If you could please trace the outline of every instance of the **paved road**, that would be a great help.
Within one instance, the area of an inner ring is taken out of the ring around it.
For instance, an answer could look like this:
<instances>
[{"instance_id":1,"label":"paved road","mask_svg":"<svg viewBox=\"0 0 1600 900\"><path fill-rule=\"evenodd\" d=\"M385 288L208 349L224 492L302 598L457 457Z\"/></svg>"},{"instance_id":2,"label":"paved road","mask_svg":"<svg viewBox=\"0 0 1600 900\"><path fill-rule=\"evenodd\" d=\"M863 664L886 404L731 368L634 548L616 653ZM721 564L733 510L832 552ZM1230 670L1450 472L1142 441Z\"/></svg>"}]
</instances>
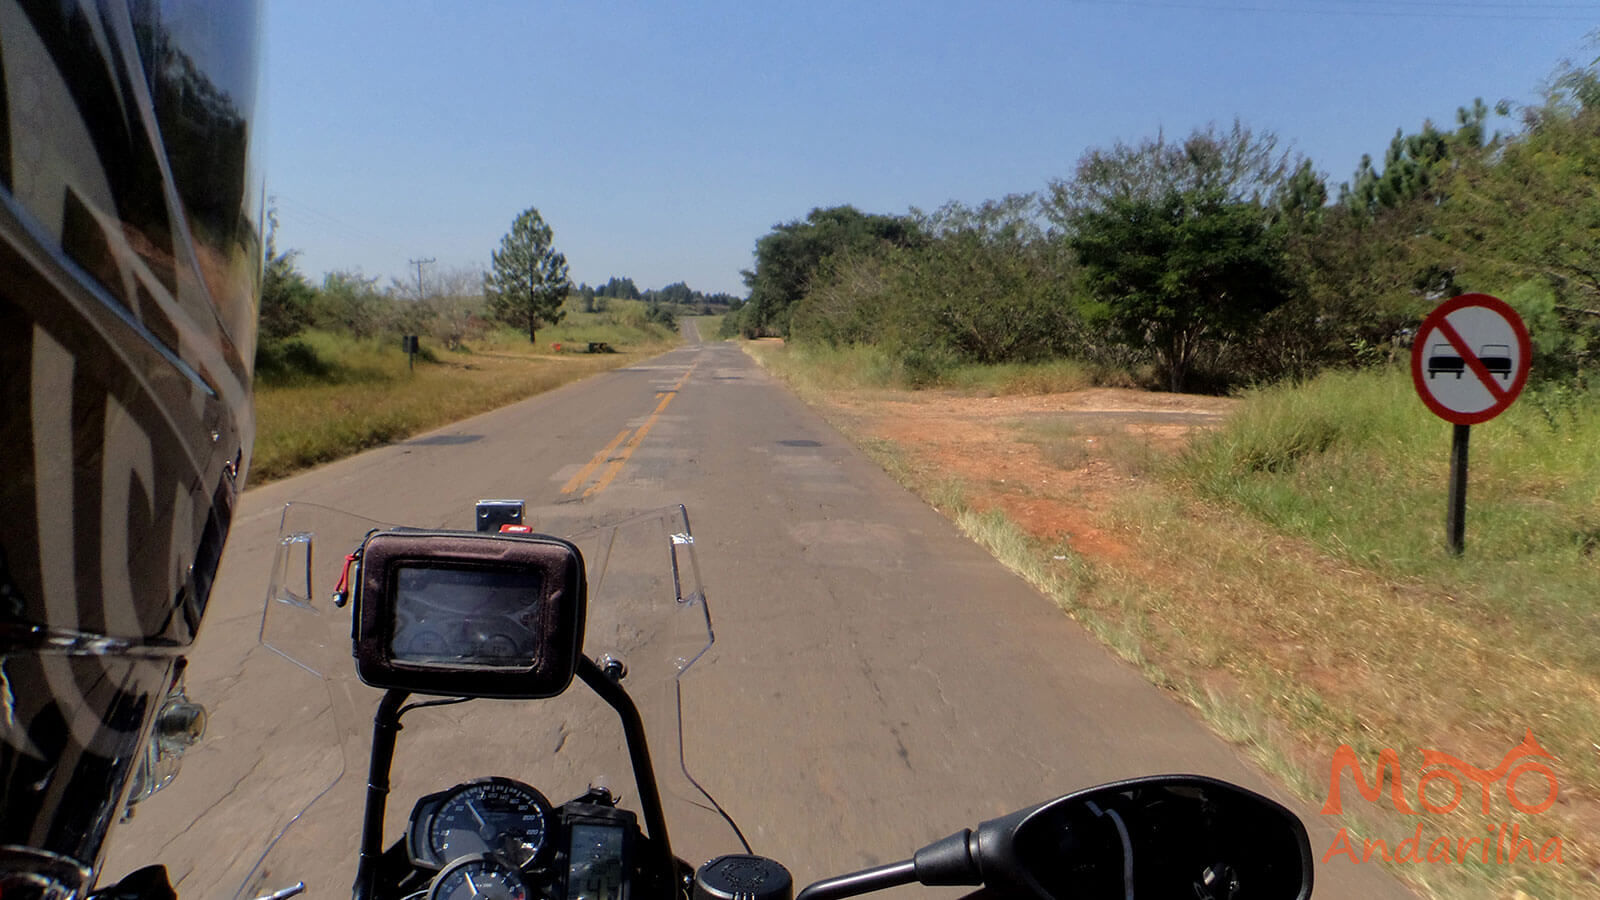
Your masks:
<instances>
[{"instance_id":1,"label":"paved road","mask_svg":"<svg viewBox=\"0 0 1600 900\"><path fill-rule=\"evenodd\" d=\"M1116 660L1035 590L1008 572L922 501L905 491L730 344L695 344L400 444L384 448L246 494L203 640L212 655L195 660L197 678L235 663L251 646L281 504L306 499L387 520L427 526L469 527L473 502L482 497L526 497L533 523L558 532L565 524L676 502L688 504L718 641L687 703L694 730L688 749L692 765L760 851L787 862L799 882L895 859L964 825L1094 783L1166 770L1215 774L1281 798L1287 796L1130 667ZM594 773L580 757L590 742L612 738L597 721L565 712L558 725L517 731L525 765L509 772L566 799L540 767L581 784ZM425 764L408 766L404 733L390 823L402 822L412 796L485 771L445 772L437 763L460 751L426 742ZM300 702L261 685L213 710L214 730L271 728ZM1371 866L1319 870L1319 897L1409 897ZM1333 838L1311 810L1304 810L1318 857ZM291 755L300 745L286 733L270 741ZM118 846L124 867L134 856L130 837ZM306 749L308 770L323 758ZM149 819L162 823L155 799Z\"/></svg>"}]
</instances>

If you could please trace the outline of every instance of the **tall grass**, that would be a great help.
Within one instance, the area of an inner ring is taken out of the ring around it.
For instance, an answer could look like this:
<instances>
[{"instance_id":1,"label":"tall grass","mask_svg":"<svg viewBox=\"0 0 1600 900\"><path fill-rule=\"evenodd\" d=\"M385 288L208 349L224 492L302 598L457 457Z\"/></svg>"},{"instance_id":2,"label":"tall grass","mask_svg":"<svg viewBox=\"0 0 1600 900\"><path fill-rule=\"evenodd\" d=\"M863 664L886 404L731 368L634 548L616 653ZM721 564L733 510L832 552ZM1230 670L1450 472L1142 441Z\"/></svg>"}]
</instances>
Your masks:
<instances>
[{"instance_id":1,"label":"tall grass","mask_svg":"<svg viewBox=\"0 0 1600 900\"><path fill-rule=\"evenodd\" d=\"M982 364L950 364L932 370L919 366L910 366L877 345L828 346L822 343L761 341L748 345L761 361L789 380L826 391L865 389L940 388L983 396L1072 392L1099 385L1132 385L1130 375L1072 359L1056 359L1030 363Z\"/></svg>"},{"instance_id":2,"label":"tall grass","mask_svg":"<svg viewBox=\"0 0 1600 900\"><path fill-rule=\"evenodd\" d=\"M1276 715L1309 734L1354 735L1353 743L1398 747L1407 759L1420 747L1468 744L1488 763L1528 728L1556 755L1564 796L1587 807L1579 812L1555 811L1573 842L1591 837L1594 798L1600 795L1600 757L1593 742L1600 726L1600 604L1594 603L1600 578L1600 397L1553 388L1524 396L1503 416L1471 429L1465 555L1453 557L1444 546L1450 427L1424 409L1403 372L1327 373L1305 384L1255 391L1222 431L1195 444L1171 474L1224 506L1309 543L1337 562L1298 577L1281 551L1269 568L1274 583L1231 588L1276 617L1282 639L1307 646L1305 662L1283 659L1257 679ZM1240 559L1234 545L1209 546L1210 536L1174 534L1172 544L1205 554L1207 569L1243 573L1265 562ZM1320 686L1285 677L1299 668L1325 674ZM1571 890L1565 871L1550 897Z\"/></svg>"},{"instance_id":3,"label":"tall grass","mask_svg":"<svg viewBox=\"0 0 1600 900\"><path fill-rule=\"evenodd\" d=\"M341 334L318 330L308 330L266 347L257 355L256 386L258 393L275 388L353 384L391 381L408 370L407 356L400 350L398 338L355 338ZM416 360L424 365L439 361L433 349L425 346Z\"/></svg>"},{"instance_id":4,"label":"tall grass","mask_svg":"<svg viewBox=\"0 0 1600 900\"><path fill-rule=\"evenodd\" d=\"M1600 605L1593 602L1600 569L1600 396L1527 395L1500 417L1471 429L1466 510L1466 552L1458 559L1445 549L1445 520L1451 427L1424 409L1403 373L1330 373L1301 386L1256 391L1223 429L1195 445L1178 470L1209 496L1233 504L1275 528L1396 580L1417 580L1448 592L1459 614L1485 627L1511 633L1554 665L1574 665L1600 677Z\"/></svg>"},{"instance_id":5,"label":"tall grass","mask_svg":"<svg viewBox=\"0 0 1600 900\"><path fill-rule=\"evenodd\" d=\"M718 314L714 315L703 315L694 317L702 341L710 342L719 340L722 329L722 324L726 318L726 314Z\"/></svg>"},{"instance_id":6,"label":"tall grass","mask_svg":"<svg viewBox=\"0 0 1600 900\"><path fill-rule=\"evenodd\" d=\"M1180 471L1210 496L1234 503L1278 529L1310 540L1326 550L1394 576L1462 586L1462 597L1486 616L1514 615L1521 623L1568 632L1581 624L1591 637L1600 636L1600 605L1592 603L1595 575L1600 574L1600 392L1578 397L1527 395L1499 418L1471 429L1466 517L1466 553L1458 560L1445 551L1444 537L1451 426L1429 413L1415 396L1408 378L1400 372L1328 373L1306 384L1253 392L1224 428L1193 446ZM1600 666L1600 640L1566 647Z\"/></svg>"},{"instance_id":7,"label":"tall grass","mask_svg":"<svg viewBox=\"0 0 1600 900\"><path fill-rule=\"evenodd\" d=\"M277 357L258 374L255 396L257 431L249 483L258 484L491 409L666 349L675 335L658 324L630 320L627 308L619 314L576 314L565 329L557 325L540 334L540 345L529 345L526 333L508 329L492 332L457 353L424 351L411 367L396 338L357 339L324 332L304 332L270 351ZM620 352L605 354L554 352L550 345L560 342L567 348L586 347L589 340L604 341Z\"/></svg>"}]
</instances>

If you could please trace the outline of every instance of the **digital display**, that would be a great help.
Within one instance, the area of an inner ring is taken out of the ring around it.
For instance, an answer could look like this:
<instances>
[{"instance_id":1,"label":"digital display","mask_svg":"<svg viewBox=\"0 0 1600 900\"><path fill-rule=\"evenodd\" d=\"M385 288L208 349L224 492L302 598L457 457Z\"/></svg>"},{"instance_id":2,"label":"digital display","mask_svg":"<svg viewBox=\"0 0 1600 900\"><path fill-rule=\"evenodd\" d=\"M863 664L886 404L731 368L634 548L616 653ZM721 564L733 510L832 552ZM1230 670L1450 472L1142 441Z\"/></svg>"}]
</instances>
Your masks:
<instances>
[{"instance_id":1,"label":"digital display","mask_svg":"<svg viewBox=\"0 0 1600 900\"><path fill-rule=\"evenodd\" d=\"M499 569L478 567L400 566L395 571L394 629L389 647L393 660L416 664L526 667L533 664L540 645L539 620L543 583L540 572L526 569Z\"/></svg>"},{"instance_id":2,"label":"digital display","mask_svg":"<svg viewBox=\"0 0 1600 900\"><path fill-rule=\"evenodd\" d=\"M567 882L567 900L622 900L624 863L623 857L624 831L618 826L589 824L573 824L570 829L569 868Z\"/></svg>"}]
</instances>

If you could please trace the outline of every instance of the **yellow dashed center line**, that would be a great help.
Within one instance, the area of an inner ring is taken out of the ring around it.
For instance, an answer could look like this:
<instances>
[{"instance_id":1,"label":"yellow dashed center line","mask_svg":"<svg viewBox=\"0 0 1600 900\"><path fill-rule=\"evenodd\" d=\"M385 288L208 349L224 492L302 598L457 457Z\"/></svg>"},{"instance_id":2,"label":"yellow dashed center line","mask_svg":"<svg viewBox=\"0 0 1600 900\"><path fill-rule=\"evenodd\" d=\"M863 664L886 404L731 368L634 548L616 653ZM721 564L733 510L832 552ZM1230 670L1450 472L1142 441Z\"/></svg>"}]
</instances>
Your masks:
<instances>
[{"instance_id":1,"label":"yellow dashed center line","mask_svg":"<svg viewBox=\"0 0 1600 900\"><path fill-rule=\"evenodd\" d=\"M648 418L637 430L615 458L609 456L630 433L630 429L624 429L608 444L593 456L586 465L566 483L561 492L565 494L573 492L586 481L600 464L610 458L610 462L599 479L582 494L586 498L602 490L610 484L649 432L659 417L691 375L698 362L695 362L670 389L654 394L659 402Z\"/></svg>"},{"instance_id":2,"label":"yellow dashed center line","mask_svg":"<svg viewBox=\"0 0 1600 900\"><path fill-rule=\"evenodd\" d=\"M586 465L563 486L561 493L571 493L587 480L590 475L629 434L631 430L625 428L608 444L594 455Z\"/></svg>"}]
</instances>

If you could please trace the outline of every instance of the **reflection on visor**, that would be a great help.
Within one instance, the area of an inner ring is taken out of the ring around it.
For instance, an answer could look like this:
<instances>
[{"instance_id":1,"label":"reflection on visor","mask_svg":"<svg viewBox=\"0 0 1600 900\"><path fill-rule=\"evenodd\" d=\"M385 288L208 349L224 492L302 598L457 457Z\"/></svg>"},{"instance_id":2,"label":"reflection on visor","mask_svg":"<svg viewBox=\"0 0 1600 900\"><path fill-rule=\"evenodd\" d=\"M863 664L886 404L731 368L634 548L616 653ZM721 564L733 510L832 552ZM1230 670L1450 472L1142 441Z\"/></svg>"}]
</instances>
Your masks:
<instances>
[{"instance_id":1,"label":"reflection on visor","mask_svg":"<svg viewBox=\"0 0 1600 900\"><path fill-rule=\"evenodd\" d=\"M0 896L8 900L68 900L89 888L90 870L64 857L25 847L0 846Z\"/></svg>"}]
</instances>

